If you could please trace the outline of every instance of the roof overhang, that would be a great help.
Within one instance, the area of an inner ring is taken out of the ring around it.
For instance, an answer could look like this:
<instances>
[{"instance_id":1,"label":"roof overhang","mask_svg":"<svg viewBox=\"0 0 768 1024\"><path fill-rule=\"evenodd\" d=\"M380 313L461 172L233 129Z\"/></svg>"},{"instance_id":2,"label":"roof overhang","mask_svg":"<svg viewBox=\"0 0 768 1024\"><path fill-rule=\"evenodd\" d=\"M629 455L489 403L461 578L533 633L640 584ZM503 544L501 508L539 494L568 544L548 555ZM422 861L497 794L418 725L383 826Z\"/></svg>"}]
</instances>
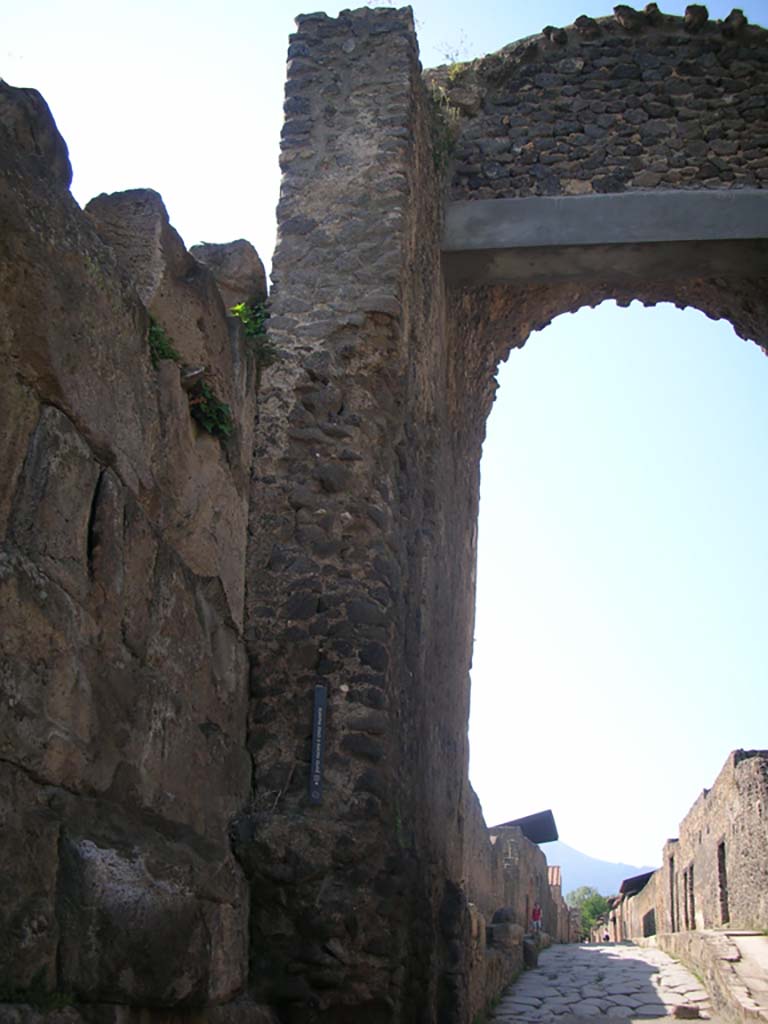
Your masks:
<instances>
[{"instance_id":1,"label":"roof overhang","mask_svg":"<svg viewBox=\"0 0 768 1024\"><path fill-rule=\"evenodd\" d=\"M627 898L640 892L646 885L656 871L651 871L625 879L620 886L619 893Z\"/></svg>"},{"instance_id":2,"label":"roof overhang","mask_svg":"<svg viewBox=\"0 0 768 1024\"><path fill-rule=\"evenodd\" d=\"M537 844L555 841L559 838L552 810L546 810L538 813L502 823L489 828L489 832L496 832L507 827L516 827L520 829L525 837Z\"/></svg>"}]
</instances>

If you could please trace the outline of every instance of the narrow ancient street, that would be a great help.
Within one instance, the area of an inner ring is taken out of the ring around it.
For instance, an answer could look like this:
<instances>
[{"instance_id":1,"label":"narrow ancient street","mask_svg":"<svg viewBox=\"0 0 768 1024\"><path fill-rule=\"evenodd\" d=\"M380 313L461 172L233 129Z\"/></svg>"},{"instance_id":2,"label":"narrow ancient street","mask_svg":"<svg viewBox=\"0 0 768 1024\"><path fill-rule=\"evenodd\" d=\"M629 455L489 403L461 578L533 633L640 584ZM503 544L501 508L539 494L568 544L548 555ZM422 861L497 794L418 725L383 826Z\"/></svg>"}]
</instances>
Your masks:
<instances>
[{"instance_id":1,"label":"narrow ancient street","mask_svg":"<svg viewBox=\"0 0 768 1024\"><path fill-rule=\"evenodd\" d=\"M580 1018L601 1017L630 1020L670 1016L689 1019L707 1018L711 1015L708 995L698 980L679 963L658 949L621 945L557 945L540 953L538 968L526 972L506 990L490 1019L495 1024L517 1021L533 1024L567 1019L573 1015Z\"/></svg>"}]
</instances>

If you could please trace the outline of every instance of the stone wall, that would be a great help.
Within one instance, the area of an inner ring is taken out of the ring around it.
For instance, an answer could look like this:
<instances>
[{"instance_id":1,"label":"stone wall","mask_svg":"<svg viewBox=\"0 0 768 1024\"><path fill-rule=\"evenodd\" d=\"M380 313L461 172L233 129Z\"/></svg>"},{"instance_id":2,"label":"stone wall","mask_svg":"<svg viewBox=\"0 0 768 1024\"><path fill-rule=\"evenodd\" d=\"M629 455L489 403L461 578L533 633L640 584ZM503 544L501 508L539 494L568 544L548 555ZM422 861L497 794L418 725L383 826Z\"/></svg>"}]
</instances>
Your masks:
<instances>
[{"instance_id":1,"label":"stone wall","mask_svg":"<svg viewBox=\"0 0 768 1024\"><path fill-rule=\"evenodd\" d=\"M766 1017L764 1001L759 985L760 970L752 960L743 956L744 951L749 956L749 943L763 944L764 939L762 935L742 936L713 931L684 931L672 933L665 932L656 937L636 940L638 944L657 946L692 969L703 981L718 1019L731 1024L764 1024Z\"/></svg>"},{"instance_id":2,"label":"stone wall","mask_svg":"<svg viewBox=\"0 0 768 1024\"><path fill-rule=\"evenodd\" d=\"M505 904L507 888L505 882L503 846L491 840L487 826L483 817L479 801L473 791L470 791L470 799L464 813L465 830L464 861L463 877L472 901L490 923L496 909Z\"/></svg>"},{"instance_id":3,"label":"stone wall","mask_svg":"<svg viewBox=\"0 0 768 1024\"><path fill-rule=\"evenodd\" d=\"M721 927L762 930L768 927L768 751L738 751L731 754L711 789L705 789L681 823L678 842L665 847L665 874L673 851L675 858L675 916L676 930Z\"/></svg>"},{"instance_id":4,"label":"stone wall","mask_svg":"<svg viewBox=\"0 0 768 1024\"><path fill-rule=\"evenodd\" d=\"M680 825L680 837L665 843L662 865L641 892L622 901L612 914L612 925L617 939L636 938L655 934L720 928L765 930L768 922L768 752L737 750L730 755L712 788L704 790Z\"/></svg>"},{"instance_id":5,"label":"stone wall","mask_svg":"<svg viewBox=\"0 0 768 1024\"><path fill-rule=\"evenodd\" d=\"M245 747L247 663L242 630L247 491L252 444L253 378L239 333L230 331L212 276L186 254L155 193L141 193L127 199L145 214L144 224L123 223L142 253L139 273L129 274L119 238L101 238L106 198L87 216L70 197L68 152L39 93L0 84L0 345L4 370L0 378L0 688L3 710L0 722L0 999L67 1000L160 1007L205 1005L231 999L246 983L248 892L227 840L228 823L249 795L250 768ZM215 386L231 405L235 434L225 444L196 427L182 382L181 363L150 361L148 311L171 332L182 361L208 363Z\"/></svg>"},{"instance_id":6,"label":"stone wall","mask_svg":"<svg viewBox=\"0 0 768 1024\"><path fill-rule=\"evenodd\" d=\"M664 15L651 3L640 13L620 4L614 16L598 19L583 16L567 29L553 27L487 57L430 72L429 78L462 114L450 195L454 199L621 192L627 189L764 187L768 179L768 102L768 67L765 29L749 25L736 11L723 22L708 20L705 7L692 5L685 17Z\"/></svg>"},{"instance_id":7,"label":"stone wall","mask_svg":"<svg viewBox=\"0 0 768 1024\"><path fill-rule=\"evenodd\" d=\"M534 903L538 902L542 909L542 929L554 937L558 926L558 913L556 903L549 882L546 855L540 847L526 838L518 826L507 826L491 830L491 837L503 865L504 881L504 905L512 910L514 922L529 932L531 921L531 913Z\"/></svg>"},{"instance_id":8,"label":"stone wall","mask_svg":"<svg viewBox=\"0 0 768 1024\"><path fill-rule=\"evenodd\" d=\"M562 894L561 872L559 866L549 866L549 886L551 899L553 907L553 920L548 929L554 941L561 943L568 943L578 941L580 937L580 927L577 920L577 912L569 907Z\"/></svg>"},{"instance_id":9,"label":"stone wall","mask_svg":"<svg viewBox=\"0 0 768 1024\"><path fill-rule=\"evenodd\" d=\"M613 941L620 941L642 937L648 937L657 933L659 908L663 906L662 873L656 870L640 892L628 898L623 899L611 910L609 918L609 931Z\"/></svg>"},{"instance_id":10,"label":"stone wall","mask_svg":"<svg viewBox=\"0 0 768 1024\"><path fill-rule=\"evenodd\" d=\"M432 1019L465 1019L470 915L462 885L462 818L467 792L467 669L472 617L476 469L455 461L449 441L453 413L439 265L440 194L428 136L426 104L409 12L365 10L330 17L301 17L290 47L271 334L284 355L262 394L252 505L253 544L249 556L249 643L252 661L249 729L255 784L253 805L237 824L237 852L253 886L253 985L280 1006L285 1020ZM308 796L312 694L317 683L329 689L323 801L313 805ZM468 492L467 531L446 519L436 497L444 487Z\"/></svg>"},{"instance_id":11,"label":"stone wall","mask_svg":"<svg viewBox=\"0 0 768 1024\"><path fill-rule=\"evenodd\" d=\"M237 853L249 876L254 896L252 984L290 1020L431 1019L464 1021L481 999L478 949L472 938L478 911L485 917L504 902L484 827L467 779L468 673L472 638L479 456L484 418L464 415L464 395L475 361L446 307L440 267L441 168L433 150L436 111L422 85L410 13L368 10L300 19L290 47L271 334L284 356L263 392L252 504L253 544L249 557L252 674L249 746L254 758L255 801L237 823ZM312 695L316 684L328 687L324 796L316 805L308 797ZM477 394L493 393L488 379Z\"/></svg>"}]
</instances>

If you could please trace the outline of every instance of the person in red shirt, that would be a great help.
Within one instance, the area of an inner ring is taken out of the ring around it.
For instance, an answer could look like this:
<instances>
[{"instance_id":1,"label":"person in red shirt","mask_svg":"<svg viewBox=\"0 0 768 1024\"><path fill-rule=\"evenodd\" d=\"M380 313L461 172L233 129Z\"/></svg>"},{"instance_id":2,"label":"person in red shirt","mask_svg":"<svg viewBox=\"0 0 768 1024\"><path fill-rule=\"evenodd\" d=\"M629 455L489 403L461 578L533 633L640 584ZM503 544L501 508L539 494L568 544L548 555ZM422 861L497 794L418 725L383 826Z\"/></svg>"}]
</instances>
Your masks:
<instances>
[{"instance_id":1,"label":"person in red shirt","mask_svg":"<svg viewBox=\"0 0 768 1024\"><path fill-rule=\"evenodd\" d=\"M538 902L535 902L533 907L531 917L533 932L540 932L542 927L542 910Z\"/></svg>"}]
</instances>

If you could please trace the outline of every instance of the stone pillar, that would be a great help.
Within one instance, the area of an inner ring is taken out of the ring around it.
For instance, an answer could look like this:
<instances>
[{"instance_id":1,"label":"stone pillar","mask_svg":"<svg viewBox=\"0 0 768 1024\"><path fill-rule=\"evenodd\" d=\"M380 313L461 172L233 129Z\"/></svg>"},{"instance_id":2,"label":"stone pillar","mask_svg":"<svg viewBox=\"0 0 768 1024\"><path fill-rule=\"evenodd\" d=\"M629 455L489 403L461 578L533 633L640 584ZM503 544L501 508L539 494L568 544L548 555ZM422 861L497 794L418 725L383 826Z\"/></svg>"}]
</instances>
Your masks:
<instances>
[{"instance_id":1,"label":"stone pillar","mask_svg":"<svg viewBox=\"0 0 768 1024\"><path fill-rule=\"evenodd\" d=\"M248 562L248 637L252 664L249 745L253 759L254 800L234 824L235 848L252 886L252 989L279 1007L284 1020L424 1021L460 1019L467 982L462 943L471 923L460 881L462 807L466 795L468 667L471 634L477 488L476 463L463 464L454 442L464 432L448 358L439 252L441 184L430 142L430 105L421 80L410 10L366 10L300 18L290 46L281 159L283 170L270 335L281 355L262 386L252 494L251 543ZM314 805L308 797L313 691L319 683L329 691L323 800Z\"/></svg>"}]
</instances>

